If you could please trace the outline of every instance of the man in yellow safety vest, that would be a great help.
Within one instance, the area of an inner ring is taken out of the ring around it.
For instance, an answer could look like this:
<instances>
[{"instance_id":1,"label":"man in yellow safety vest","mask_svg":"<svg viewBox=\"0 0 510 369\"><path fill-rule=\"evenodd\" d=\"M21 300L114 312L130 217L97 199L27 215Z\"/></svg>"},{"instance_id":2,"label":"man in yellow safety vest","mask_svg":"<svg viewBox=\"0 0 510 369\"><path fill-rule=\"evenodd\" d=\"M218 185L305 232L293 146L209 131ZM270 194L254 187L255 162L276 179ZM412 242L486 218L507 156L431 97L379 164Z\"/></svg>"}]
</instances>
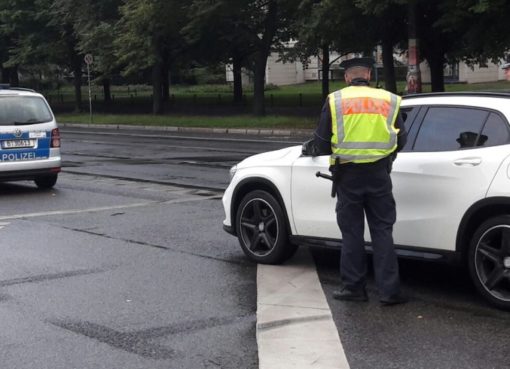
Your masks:
<instances>
[{"instance_id":1,"label":"man in yellow safety vest","mask_svg":"<svg viewBox=\"0 0 510 369\"><path fill-rule=\"evenodd\" d=\"M367 267L364 236L364 220L366 215L372 241L374 273L380 301L383 305L392 305L404 303L408 299L401 293L398 263L394 248L392 232L396 217L396 212L390 175L392 164L397 152L406 144L407 136L403 120L399 112L401 97L387 91L370 87L369 83L374 62L372 58L355 58L344 61L341 65L345 70L345 79L348 86L329 95L313 139L303 146L303 155L330 155L330 170L333 175L334 188L337 198L336 212L338 224L342 234L342 244L340 270L343 288L332 293L335 299L346 301L367 301L366 282Z\"/></svg>"}]
</instances>

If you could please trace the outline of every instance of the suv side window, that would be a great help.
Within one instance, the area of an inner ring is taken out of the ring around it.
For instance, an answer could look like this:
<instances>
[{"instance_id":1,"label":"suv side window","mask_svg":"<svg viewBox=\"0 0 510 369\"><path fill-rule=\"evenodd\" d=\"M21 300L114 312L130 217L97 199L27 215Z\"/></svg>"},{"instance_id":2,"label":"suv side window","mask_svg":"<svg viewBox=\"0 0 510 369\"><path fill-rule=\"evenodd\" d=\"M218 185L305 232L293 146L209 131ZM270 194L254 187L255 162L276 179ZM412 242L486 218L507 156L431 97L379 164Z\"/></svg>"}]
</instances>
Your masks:
<instances>
[{"instance_id":1,"label":"suv side window","mask_svg":"<svg viewBox=\"0 0 510 369\"><path fill-rule=\"evenodd\" d=\"M413 149L416 151L428 152L433 151L450 151L469 148L473 148L488 116L489 112L479 109L456 107L430 107L427 111L418 132Z\"/></svg>"},{"instance_id":2,"label":"suv side window","mask_svg":"<svg viewBox=\"0 0 510 369\"><path fill-rule=\"evenodd\" d=\"M402 150L403 151L409 151L412 149L411 132L412 127L417 115L420 108L417 106L408 106L400 108L400 114L404 122L404 126L406 130L408 138L406 143Z\"/></svg>"},{"instance_id":3,"label":"suv side window","mask_svg":"<svg viewBox=\"0 0 510 369\"><path fill-rule=\"evenodd\" d=\"M495 113L491 113L482 131L476 146L495 146L502 145L510 143L510 134L508 124L502 117Z\"/></svg>"}]
</instances>

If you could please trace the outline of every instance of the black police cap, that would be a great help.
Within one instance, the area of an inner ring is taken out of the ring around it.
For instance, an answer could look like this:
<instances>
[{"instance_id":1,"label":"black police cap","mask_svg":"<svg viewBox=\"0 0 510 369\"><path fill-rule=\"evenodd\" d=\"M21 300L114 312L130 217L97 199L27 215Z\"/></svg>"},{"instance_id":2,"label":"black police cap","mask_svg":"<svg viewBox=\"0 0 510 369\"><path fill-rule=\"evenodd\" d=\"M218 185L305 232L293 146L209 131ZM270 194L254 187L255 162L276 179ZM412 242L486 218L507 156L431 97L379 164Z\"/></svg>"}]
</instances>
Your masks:
<instances>
[{"instance_id":1,"label":"black police cap","mask_svg":"<svg viewBox=\"0 0 510 369\"><path fill-rule=\"evenodd\" d=\"M374 59L369 57L364 57L360 58L354 58L342 61L339 66L343 68L346 70L353 67L359 67L372 68L375 63Z\"/></svg>"}]
</instances>

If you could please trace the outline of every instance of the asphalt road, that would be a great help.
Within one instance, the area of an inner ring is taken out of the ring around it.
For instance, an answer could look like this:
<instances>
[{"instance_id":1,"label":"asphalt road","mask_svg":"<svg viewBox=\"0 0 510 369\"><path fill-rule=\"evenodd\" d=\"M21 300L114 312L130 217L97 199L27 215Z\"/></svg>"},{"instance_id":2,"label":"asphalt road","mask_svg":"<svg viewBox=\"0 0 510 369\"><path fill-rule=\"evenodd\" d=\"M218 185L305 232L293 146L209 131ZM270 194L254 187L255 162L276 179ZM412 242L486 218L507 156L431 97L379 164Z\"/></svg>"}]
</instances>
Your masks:
<instances>
[{"instance_id":1,"label":"asphalt road","mask_svg":"<svg viewBox=\"0 0 510 369\"><path fill-rule=\"evenodd\" d=\"M324 250L314 250L319 276L341 338L346 355L352 369L392 368L399 369L404 368L414 369L445 368L481 369L488 368L499 369L508 368L508 342L510 342L510 313L489 307L477 294L468 277L466 269L449 265L400 259L400 266L403 291L410 297L410 302L404 305L385 307L379 305L373 274L369 277L367 289L371 300L367 303L354 303L340 302L331 298L332 291L340 288L338 266L338 253Z\"/></svg>"},{"instance_id":2,"label":"asphalt road","mask_svg":"<svg viewBox=\"0 0 510 369\"><path fill-rule=\"evenodd\" d=\"M246 135L222 135L162 132L154 131L100 130L100 135L89 129L63 129L63 146L66 173L85 173L116 178L132 179L154 183L171 184L222 191L227 187L229 179L228 171L231 166L248 156L258 153L300 143L302 138L290 137L254 137Z\"/></svg>"},{"instance_id":3,"label":"asphalt road","mask_svg":"<svg viewBox=\"0 0 510 369\"><path fill-rule=\"evenodd\" d=\"M65 168L54 190L41 192L29 183L0 185L0 232L3 257L0 262L0 333L0 364L9 368L258 368L255 336L256 306L256 266L246 261L235 239L221 230L223 214L219 198L228 181L228 169L234 163L251 154L300 143L305 137L275 137L162 133L161 132L75 129L62 129ZM378 305L372 277L368 287L372 300L366 304L340 303L330 298L332 290L339 287L338 251L312 250L321 282L338 329L351 368L508 368L508 343L510 339L510 313L489 308L476 294L463 268L412 261L401 261L403 288L412 298L407 305L383 308Z\"/></svg>"},{"instance_id":4,"label":"asphalt road","mask_svg":"<svg viewBox=\"0 0 510 369\"><path fill-rule=\"evenodd\" d=\"M54 190L39 192L31 182L0 184L0 224L2 257L0 261L0 364L5 368L258 368L255 334L256 310L256 266L246 261L235 240L224 233L221 227L221 192L202 189L221 186L225 179L219 176L202 181L189 180L188 186L171 186L169 182L179 182L198 173L196 164L189 163L189 174L179 171L168 146L159 140L143 139L136 135L124 138L124 142L109 136L76 136L64 132L64 169ZM180 147L178 157L197 155L190 149Z\"/></svg>"}]
</instances>

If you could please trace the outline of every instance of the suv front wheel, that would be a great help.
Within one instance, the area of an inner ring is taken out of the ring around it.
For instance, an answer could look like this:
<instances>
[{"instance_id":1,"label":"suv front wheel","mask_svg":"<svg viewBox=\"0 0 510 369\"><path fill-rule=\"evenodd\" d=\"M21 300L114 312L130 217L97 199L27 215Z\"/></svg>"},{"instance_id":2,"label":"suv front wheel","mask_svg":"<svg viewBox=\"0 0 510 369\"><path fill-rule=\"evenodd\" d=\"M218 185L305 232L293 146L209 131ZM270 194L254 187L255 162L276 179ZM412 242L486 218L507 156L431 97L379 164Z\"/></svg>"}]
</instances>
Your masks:
<instances>
[{"instance_id":1,"label":"suv front wheel","mask_svg":"<svg viewBox=\"0 0 510 369\"><path fill-rule=\"evenodd\" d=\"M258 263L267 264L278 264L283 262L289 258L295 253L297 246L289 243L285 217L282 209L279 203L270 193L260 190L256 190L247 194L241 201L237 210L236 219L236 231L241 246L245 254L252 260Z\"/></svg>"},{"instance_id":2,"label":"suv front wheel","mask_svg":"<svg viewBox=\"0 0 510 369\"><path fill-rule=\"evenodd\" d=\"M469 269L471 277L477 289L492 305L506 310L510 310L510 215L503 215L488 219L477 229L471 241L469 252Z\"/></svg>"}]
</instances>

